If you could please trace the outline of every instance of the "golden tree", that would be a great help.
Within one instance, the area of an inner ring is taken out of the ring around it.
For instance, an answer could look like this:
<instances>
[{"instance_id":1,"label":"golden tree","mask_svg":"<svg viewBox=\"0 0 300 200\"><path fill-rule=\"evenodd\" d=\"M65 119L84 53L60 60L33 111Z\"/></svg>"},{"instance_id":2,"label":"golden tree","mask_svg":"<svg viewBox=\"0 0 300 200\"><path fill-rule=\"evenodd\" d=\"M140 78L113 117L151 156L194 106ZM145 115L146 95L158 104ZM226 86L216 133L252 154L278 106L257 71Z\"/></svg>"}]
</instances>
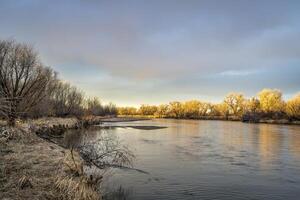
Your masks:
<instances>
[{"instance_id":1,"label":"golden tree","mask_svg":"<svg viewBox=\"0 0 300 200\"><path fill-rule=\"evenodd\" d=\"M137 109L134 107L118 107L117 110L117 114L120 115L137 115Z\"/></svg>"},{"instance_id":2,"label":"golden tree","mask_svg":"<svg viewBox=\"0 0 300 200\"><path fill-rule=\"evenodd\" d=\"M219 103L221 104L216 104L213 109L213 113L216 115L225 116L223 117L228 117L229 113L229 108L227 104L225 103Z\"/></svg>"},{"instance_id":3,"label":"golden tree","mask_svg":"<svg viewBox=\"0 0 300 200\"><path fill-rule=\"evenodd\" d=\"M143 104L139 109L139 113L142 115L154 115L157 110L157 107L153 105L147 105Z\"/></svg>"},{"instance_id":4,"label":"golden tree","mask_svg":"<svg viewBox=\"0 0 300 200\"><path fill-rule=\"evenodd\" d=\"M199 101L195 100L190 100L192 101L188 101L184 103L183 104L183 110L185 117L190 118L195 118L199 116L200 105L201 103Z\"/></svg>"},{"instance_id":5,"label":"golden tree","mask_svg":"<svg viewBox=\"0 0 300 200\"><path fill-rule=\"evenodd\" d=\"M286 112L289 117L297 119L300 119L300 93L298 94L287 102L286 107Z\"/></svg>"},{"instance_id":6,"label":"golden tree","mask_svg":"<svg viewBox=\"0 0 300 200\"><path fill-rule=\"evenodd\" d=\"M264 89L258 94L260 103L260 107L263 112L268 113L280 112L284 110L284 103L282 99L282 94L279 90L275 89Z\"/></svg>"},{"instance_id":7,"label":"golden tree","mask_svg":"<svg viewBox=\"0 0 300 200\"><path fill-rule=\"evenodd\" d=\"M245 100L243 95L238 93L231 93L227 95L224 100L224 103L227 104L227 105L229 109L229 114L231 114L235 116L239 116L243 114L244 108L244 106Z\"/></svg>"},{"instance_id":8,"label":"golden tree","mask_svg":"<svg viewBox=\"0 0 300 200\"><path fill-rule=\"evenodd\" d=\"M247 100L246 99L245 105L245 109L249 112L254 113L258 112L260 107L260 103L258 99L254 97L251 98Z\"/></svg>"},{"instance_id":9,"label":"golden tree","mask_svg":"<svg viewBox=\"0 0 300 200\"><path fill-rule=\"evenodd\" d=\"M168 109L169 109L167 104L162 104L158 106L156 112L155 111L155 116L160 118L168 116Z\"/></svg>"},{"instance_id":10,"label":"golden tree","mask_svg":"<svg viewBox=\"0 0 300 200\"><path fill-rule=\"evenodd\" d=\"M184 116L184 111L182 103L181 103L177 101L173 102L170 102L169 105L169 112L171 117L180 118Z\"/></svg>"}]
</instances>

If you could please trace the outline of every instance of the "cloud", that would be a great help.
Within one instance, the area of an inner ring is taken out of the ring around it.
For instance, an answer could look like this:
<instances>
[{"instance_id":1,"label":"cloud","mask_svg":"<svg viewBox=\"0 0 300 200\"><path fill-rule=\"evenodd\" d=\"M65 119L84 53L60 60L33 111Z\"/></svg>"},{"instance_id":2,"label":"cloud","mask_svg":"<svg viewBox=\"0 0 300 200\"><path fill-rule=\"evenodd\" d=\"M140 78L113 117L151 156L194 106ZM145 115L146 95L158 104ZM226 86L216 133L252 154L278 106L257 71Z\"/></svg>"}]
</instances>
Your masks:
<instances>
[{"instance_id":1,"label":"cloud","mask_svg":"<svg viewBox=\"0 0 300 200\"><path fill-rule=\"evenodd\" d=\"M238 70L228 70L230 71L225 71L218 74L216 75L223 76L247 76L259 73L259 70L246 71Z\"/></svg>"},{"instance_id":2,"label":"cloud","mask_svg":"<svg viewBox=\"0 0 300 200\"><path fill-rule=\"evenodd\" d=\"M95 89L91 84L103 79L110 83L97 86L103 91L126 87L131 92L135 91L143 96L155 89L163 92L176 90L176 87L169 84L179 82L183 84L193 81L185 91L192 91L188 95L196 94L203 85L215 90L214 95L217 95L221 82L233 90L243 78L250 76L259 76L261 67L265 70L265 81L261 80L262 85L267 85L272 79L273 71L279 69L293 70L289 74L299 73L300 55L300 30L299 15L300 1L276 1L272 0L258 1L192 1L134 1L82 1L77 0L61 1L7 1L0 2L0 38L13 37L19 41L33 43L40 53L42 60L62 73L63 77L72 80L90 91ZM296 88L295 82L280 82L283 89ZM219 76L215 82L206 82L204 78L193 78L197 76L206 77ZM231 85L227 77L234 77L235 83ZM251 84L246 84L244 90L252 88ZM83 81L77 81L82 78L82 74L86 74Z\"/></svg>"}]
</instances>

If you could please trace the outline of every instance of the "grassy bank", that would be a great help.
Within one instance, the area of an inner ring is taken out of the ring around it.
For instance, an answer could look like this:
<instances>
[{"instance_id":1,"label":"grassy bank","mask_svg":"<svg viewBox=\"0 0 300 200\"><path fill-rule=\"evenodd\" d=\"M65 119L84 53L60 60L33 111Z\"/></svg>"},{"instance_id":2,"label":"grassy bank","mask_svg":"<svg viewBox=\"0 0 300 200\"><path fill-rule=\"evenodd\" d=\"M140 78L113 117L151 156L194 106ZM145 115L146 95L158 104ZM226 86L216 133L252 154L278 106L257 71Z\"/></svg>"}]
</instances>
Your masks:
<instances>
[{"instance_id":1,"label":"grassy bank","mask_svg":"<svg viewBox=\"0 0 300 200\"><path fill-rule=\"evenodd\" d=\"M70 151L40 138L34 132L42 127L51 127L60 125L67 127L73 127L78 124L78 120L71 118L66 119L56 118L44 118L46 119L32 120L17 124L16 128L1 127L0 150L0 193L2 199L100 199L99 190L98 192L89 178L84 175L82 164L83 162L79 155L75 152L70 155Z\"/></svg>"}]
</instances>

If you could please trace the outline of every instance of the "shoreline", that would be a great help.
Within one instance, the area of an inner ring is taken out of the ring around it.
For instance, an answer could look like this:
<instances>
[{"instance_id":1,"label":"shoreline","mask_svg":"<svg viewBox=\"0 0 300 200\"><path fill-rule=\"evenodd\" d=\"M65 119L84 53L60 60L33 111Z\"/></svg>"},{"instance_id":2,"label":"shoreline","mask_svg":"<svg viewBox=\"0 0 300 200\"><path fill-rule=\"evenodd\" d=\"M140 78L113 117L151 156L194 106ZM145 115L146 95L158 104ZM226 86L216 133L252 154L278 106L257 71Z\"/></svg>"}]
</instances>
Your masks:
<instances>
[{"instance_id":1,"label":"shoreline","mask_svg":"<svg viewBox=\"0 0 300 200\"><path fill-rule=\"evenodd\" d=\"M73 171L80 171L80 169L75 169L77 165L83 167L84 159L75 151L72 155L72 159L70 159L70 150L59 145L50 140L56 137L62 137L65 131L88 128L90 126L99 125L104 122L127 122L145 120L141 118L98 117L89 116L82 119L70 118L62 118L48 117L36 119L31 119L24 121L17 121L16 128L8 127L5 122L0 120L0 189L1 197L5 199L42 199L46 198L51 199L82 199L80 195L87 195L91 197L90 199L101 199L101 195L94 186L98 183L92 181L82 170L80 177L74 177L74 172L70 172L70 165ZM70 191L69 184L73 184L74 191ZM83 190L77 189L82 186ZM10 134L1 134L5 132ZM87 191L83 194L81 191ZM73 195L69 196L70 192Z\"/></svg>"},{"instance_id":2,"label":"shoreline","mask_svg":"<svg viewBox=\"0 0 300 200\"><path fill-rule=\"evenodd\" d=\"M74 176L66 168L65 162L68 160L69 150L58 145L40 136L41 133L61 136L67 130L84 128L88 126L98 125L102 123L127 122L153 119L152 118L132 117L123 117L91 117L80 120L73 118L44 118L25 121L27 122L18 122L16 128L12 128L5 126L0 126L0 192L3 198L12 199L25 199L40 198L61 199L64 193L59 187L56 181ZM287 121L279 120L263 120L257 123L289 125L300 125L299 121L287 124ZM73 156L80 165L85 161L75 152ZM72 183L79 185L84 183L80 182L80 178L75 178ZM89 188L89 193L100 196L99 192ZM223 120L221 119L184 119L187 120ZM8 135L3 134L5 129L8 130ZM154 127L145 127L150 130ZM171 119L169 118L157 118L160 119ZM233 120L238 121L243 122L240 120Z\"/></svg>"},{"instance_id":3,"label":"shoreline","mask_svg":"<svg viewBox=\"0 0 300 200\"><path fill-rule=\"evenodd\" d=\"M202 121L200 120L207 121L207 120L214 121L234 121L243 123L258 124L268 124L287 125L300 125L300 121L290 121L286 119L280 119L276 120L272 119L259 119L258 121L244 120L243 122L243 120L239 118L231 117L228 118L216 116L212 117L193 118L167 118L163 117L147 116L142 117L140 116L136 117L132 116L128 116L129 119L140 119L144 120L159 119L164 119L183 120L197 120ZM127 117L122 115L120 118L124 118L126 119ZM138 120L131 120L134 121L140 121Z\"/></svg>"},{"instance_id":4,"label":"shoreline","mask_svg":"<svg viewBox=\"0 0 300 200\"><path fill-rule=\"evenodd\" d=\"M37 131L46 131L59 134L63 130L83 127L84 123L74 118L41 118L43 119L30 120L23 122L17 124L15 128L2 126L0 130L0 189L1 197L5 199L58 199L82 199L82 195L87 195L91 199L101 199L101 195L94 187L95 184L90 181L88 176L79 168L83 166L83 160L77 152L72 152L72 156L70 156L71 150L64 148L37 135ZM1 134L6 131L9 134ZM75 186L70 188L70 185Z\"/></svg>"}]
</instances>

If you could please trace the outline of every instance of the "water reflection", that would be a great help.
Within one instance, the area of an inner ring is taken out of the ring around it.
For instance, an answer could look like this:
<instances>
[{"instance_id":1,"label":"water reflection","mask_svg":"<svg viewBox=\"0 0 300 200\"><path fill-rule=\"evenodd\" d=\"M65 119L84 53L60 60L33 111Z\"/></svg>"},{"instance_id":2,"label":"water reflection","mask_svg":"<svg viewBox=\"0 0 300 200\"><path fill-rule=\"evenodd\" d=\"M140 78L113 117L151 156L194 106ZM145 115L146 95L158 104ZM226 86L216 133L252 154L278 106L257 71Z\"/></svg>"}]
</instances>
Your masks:
<instances>
[{"instance_id":1,"label":"water reflection","mask_svg":"<svg viewBox=\"0 0 300 200\"><path fill-rule=\"evenodd\" d=\"M282 143L284 142L284 134L281 132L275 131L277 130L271 127L273 126L267 125L261 125L259 128L259 142L258 140L259 146L259 151L260 161L261 167L265 169L269 169L277 166L274 166L275 163L278 164L278 160L280 159L282 147Z\"/></svg>"},{"instance_id":2,"label":"water reflection","mask_svg":"<svg viewBox=\"0 0 300 200\"><path fill-rule=\"evenodd\" d=\"M106 195L106 199L233 199L297 199L300 194L300 127L262 124L246 124L238 122L179 120L155 120L115 124L119 126L165 126L169 128L151 130L118 128L104 129L110 134L115 135L132 149L136 157L133 167L149 172L149 174L145 174L135 171L115 170L114 175L106 181L106 188L113 193ZM94 140L102 130L97 129L88 131L88 138Z\"/></svg>"}]
</instances>

